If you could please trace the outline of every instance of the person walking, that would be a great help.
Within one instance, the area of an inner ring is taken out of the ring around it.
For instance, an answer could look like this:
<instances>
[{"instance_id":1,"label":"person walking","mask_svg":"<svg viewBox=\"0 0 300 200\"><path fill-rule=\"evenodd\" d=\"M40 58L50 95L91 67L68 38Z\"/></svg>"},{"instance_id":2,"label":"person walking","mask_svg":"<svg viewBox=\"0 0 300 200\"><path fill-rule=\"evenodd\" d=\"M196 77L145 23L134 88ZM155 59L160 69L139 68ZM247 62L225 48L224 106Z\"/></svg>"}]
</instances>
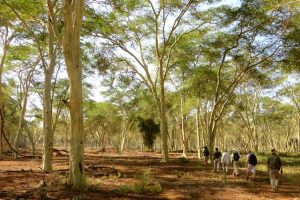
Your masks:
<instances>
[{"instance_id":1,"label":"person walking","mask_svg":"<svg viewBox=\"0 0 300 200\"><path fill-rule=\"evenodd\" d=\"M213 155L214 167L213 172L218 172L219 170L220 163L221 159L221 155L222 157L220 150L219 152L218 148L215 148L215 151Z\"/></svg>"},{"instance_id":2,"label":"person walking","mask_svg":"<svg viewBox=\"0 0 300 200\"><path fill-rule=\"evenodd\" d=\"M222 154L221 162L222 164L223 172L226 173L228 172L228 167L230 163L230 155L227 151L226 149Z\"/></svg>"},{"instance_id":3,"label":"person walking","mask_svg":"<svg viewBox=\"0 0 300 200\"><path fill-rule=\"evenodd\" d=\"M204 165L208 165L209 156L210 154L207 146L205 146L204 149L203 153L204 157Z\"/></svg>"},{"instance_id":4,"label":"person walking","mask_svg":"<svg viewBox=\"0 0 300 200\"><path fill-rule=\"evenodd\" d=\"M233 177L235 177L235 176L239 177L239 168L238 170L239 166L239 162L240 156L237 150L234 150L232 156L232 161L234 169L233 172Z\"/></svg>"},{"instance_id":5,"label":"person walking","mask_svg":"<svg viewBox=\"0 0 300 200\"><path fill-rule=\"evenodd\" d=\"M249 150L247 156L247 175L246 179L249 180L249 177L252 172L252 178L254 181L256 174L256 168L255 168L257 164L257 160L256 155Z\"/></svg>"},{"instance_id":6,"label":"person walking","mask_svg":"<svg viewBox=\"0 0 300 200\"><path fill-rule=\"evenodd\" d=\"M267 164L268 172L270 180L270 183L273 191L277 191L278 190L279 178L279 171L282 175L282 163L280 158L276 150L277 149L272 149L271 152L272 154L268 157Z\"/></svg>"}]
</instances>

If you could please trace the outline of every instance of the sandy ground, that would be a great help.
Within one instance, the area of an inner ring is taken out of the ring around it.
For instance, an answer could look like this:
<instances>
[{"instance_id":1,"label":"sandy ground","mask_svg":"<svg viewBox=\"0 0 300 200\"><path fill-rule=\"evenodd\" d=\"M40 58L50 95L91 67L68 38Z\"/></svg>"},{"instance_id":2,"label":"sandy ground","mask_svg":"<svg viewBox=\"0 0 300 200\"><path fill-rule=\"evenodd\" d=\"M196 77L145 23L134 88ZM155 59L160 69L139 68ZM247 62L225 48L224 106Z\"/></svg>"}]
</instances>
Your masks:
<instances>
[{"instance_id":1,"label":"sandy ground","mask_svg":"<svg viewBox=\"0 0 300 200\"><path fill-rule=\"evenodd\" d=\"M245 169L241 168L241 178L233 178L230 174L216 173L212 173L212 167L203 165L201 161L197 160L191 153L187 161L179 158L180 154L175 153L170 155L171 158L169 163L160 163L160 154L145 152L126 152L121 155L114 152L95 152L89 151L86 155L85 159L89 188L81 193L72 191L62 182L66 181L68 165L68 156L66 152L54 157L54 173L50 174L43 173L41 169L42 161L40 155L36 158L24 157L16 160L10 156L5 156L0 159L0 199L111 199L194 199L215 200L219 199L226 200L265 200L269 199L286 200L300 200L300 183L296 184L291 184L285 180L284 174L280 185L280 190L277 192L272 192L266 172L259 172L255 181L245 181ZM145 192L141 194L131 193L128 194L120 192L119 188L126 185L141 184L143 179L141 177L145 172L149 172L149 178L145 182L150 185L161 184L161 192L155 194L150 192ZM42 186L44 182L48 186Z\"/></svg>"}]
</instances>

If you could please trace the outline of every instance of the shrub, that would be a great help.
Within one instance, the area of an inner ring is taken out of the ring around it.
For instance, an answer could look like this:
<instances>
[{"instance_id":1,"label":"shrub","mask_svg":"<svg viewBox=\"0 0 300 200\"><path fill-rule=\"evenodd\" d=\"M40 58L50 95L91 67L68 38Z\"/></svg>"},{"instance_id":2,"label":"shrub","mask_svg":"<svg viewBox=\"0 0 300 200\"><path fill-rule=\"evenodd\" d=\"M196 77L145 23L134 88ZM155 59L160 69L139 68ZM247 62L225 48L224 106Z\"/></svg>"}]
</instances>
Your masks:
<instances>
[{"instance_id":1,"label":"shrub","mask_svg":"<svg viewBox=\"0 0 300 200\"><path fill-rule=\"evenodd\" d=\"M141 175L137 176L138 180L138 182L130 185L122 185L117 187L117 191L121 193L126 193L126 194L130 193L139 194L152 194L150 195L156 194L161 192L162 188L159 182L151 183L150 180L150 170L145 170Z\"/></svg>"}]
</instances>

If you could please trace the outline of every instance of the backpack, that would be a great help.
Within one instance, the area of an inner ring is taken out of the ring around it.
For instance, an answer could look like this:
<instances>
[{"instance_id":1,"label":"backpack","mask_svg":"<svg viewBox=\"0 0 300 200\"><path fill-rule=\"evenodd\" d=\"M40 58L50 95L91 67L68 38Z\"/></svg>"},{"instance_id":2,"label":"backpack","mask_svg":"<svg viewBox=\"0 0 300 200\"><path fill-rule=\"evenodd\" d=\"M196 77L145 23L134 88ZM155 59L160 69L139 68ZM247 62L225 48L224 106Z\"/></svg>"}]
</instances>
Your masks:
<instances>
[{"instance_id":1,"label":"backpack","mask_svg":"<svg viewBox=\"0 0 300 200\"><path fill-rule=\"evenodd\" d=\"M235 161L239 161L240 156L239 156L238 152L234 152L233 155L233 160Z\"/></svg>"},{"instance_id":2,"label":"backpack","mask_svg":"<svg viewBox=\"0 0 300 200\"><path fill-rule=\"evenodd\" d=\"M256 154L250 153L248 160L248 163L255 166L257 163L257 159L255 155Z\"/></svg>"},{"instance_id":3,"label":"backpack","mask_svg":"<svg viewBox=\"0 0 300 200\"><path fill-rule=\"evenodd\" d=\"M213 158L214 159L220 159L222 155L221 156L221 152L217 151L215 153L214 151Z\"/></svg>"}]
</instances>

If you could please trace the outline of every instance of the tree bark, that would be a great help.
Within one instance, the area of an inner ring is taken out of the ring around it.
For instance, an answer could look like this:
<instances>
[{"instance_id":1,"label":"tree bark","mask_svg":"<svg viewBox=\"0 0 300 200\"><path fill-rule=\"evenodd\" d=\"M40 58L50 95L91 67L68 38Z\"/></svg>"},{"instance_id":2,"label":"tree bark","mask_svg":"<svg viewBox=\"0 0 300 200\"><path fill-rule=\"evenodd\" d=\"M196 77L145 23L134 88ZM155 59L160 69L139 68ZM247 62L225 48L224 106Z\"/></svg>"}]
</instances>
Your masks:
<instances>
[{"instance_id":1,"label":"tree bark","mask_svg":"<svg viewBox=\"0 0 300 200\"><path fill-rule=\"evenodd\" d=\"M185 117L183 108L184 104L184 99L183 95L181 95L180 102L181 119L181 126L182 142L182 148L183 150L182 157L187 157L188 148L188 144L186 135L185 124Z\"/></svg>"},{"instance_id":2,"label":"tree bark","mask_svg":"<svg viewBox=\"0 0 300 200\"><path fill-rule=\"evenodd\" d=\"M197 101L196 116L196 126L197 142L197 151L198 159L202 158L201 157L201 150L200 143L201 145L200 130L200 98L198 97Z\"/></svg>"},{"instance_id":3,"label":"tree bark","mask_svg":"<svg viewBox=\"0 0 300 200\"><path fill-rule=\"evenodd\" d=\"M14 35L11 35L11 37L8 37L9 32L7 27L6 30L3 35L4 38L3 39L4 43L2 49L2 55L0 63L0 96L3 97L2 87L2 80L4 64L8 50L9 45L12 40L14 37ZM0 157L3 153L3 134L2 130L4 130L4 127L1 126L4 124L4 120L2 123L2 117L0 120ZM3 98L1 98L0 103L0 112L4 113L4 111Z\"/></svg>"},{"instance_id":4,"label":"tree bark","mask_svg":"<svg viewBox=\"0 0 300 200\"><path fill-rule=\"evenodd\" d=\"M298 152L300 149L300 114L298 117L298 124L297 122L298 126L298 133L297 140L298 138L297 145L298 143L297 150Z\"/></svg>"},{"instance_id":5,"label":"tree bark","mask_svg":"<svg viewBox=\"0 0 300 200\"><path fill-rule=\"evenodd\" d=\"M30 135L30 130L27 131L28 136L32 149L32 156L35 157L36 155L36 151L35 144L33 139L33 135L31 133Z\"/></svg>"},{"instance_id":6,"label":"tree bark","mask_svg":"<svg viewBox=\"0 0 300 200\"><path fill-rule=\"evenodd\" d=\"M44 66L44 73L45 79L44 84L43 107L44 111L43 116L44 116L43 123L43 133L44 131L43 137L44 135L43 142L43 162L42 167L45 172L50 172L54 169L52 168L53 150L53 126L52 110L51 87L51 81L56 63L56 49L54 43L55 39L55 35L49 9L48 11L48 63L50 63L46 66ZM48 6L52 6L52 4L50 0L51 5L48 4Z\"/></svg>"},{"instance_id":7,"label":"tree bark","mask_svg":"<svg viewBox=\"0 0 300 200\"><path fill-rule=\"evenodd\" d=\"M164 83L165 81L164 76L164 72L162 63L161 61L159 68L160 87L160 127L161 139L162 157L161 162L167 162L169 161L168 148L167 129L167 126L165 106L165 87Z\"/></svg>"},{"instance_id":8,"label":"tree bark","mask_svg":"<svg viewBox=\"0 0 300 200\"><path fill-rule=\"evenodd\" d=\"M82 93L82 69L80 53L80 37L81 27L84 9L84 0L80 0L74 1L70 0L66 0L64 3L64 28L63 49L65 61L67 68L68 75L70 87L70 101L68 102L68 106L70 110L71 122L70 147L70 152L69 159L70 165L69 182L74 190L80 190L85 188L86 184L86 178L84 166L84 138L83 119L82 100L83 102Z\"/></svg>"},{"instance_id":9,"label":"tree bark","mask_svg":"<svg viewBox=\"0 0 300 200\"><path fill-rule=\"evenodd\" d=\"M35 69L35 66L38 64L39 60L33 65L26 78L24 84L22 78L20 77L21 86L20 86L23 93L22 96L21 101L21 110L19 118L17 133L13 145L15 150L18 152L19 140L20 136L21 136L24 125L24 119L27 107L27 103L28 97L29 87L32 79L33 73ZM18 155L18 154L16 153L14 154L17 159Z\"/></svg>"}]
</instances>

